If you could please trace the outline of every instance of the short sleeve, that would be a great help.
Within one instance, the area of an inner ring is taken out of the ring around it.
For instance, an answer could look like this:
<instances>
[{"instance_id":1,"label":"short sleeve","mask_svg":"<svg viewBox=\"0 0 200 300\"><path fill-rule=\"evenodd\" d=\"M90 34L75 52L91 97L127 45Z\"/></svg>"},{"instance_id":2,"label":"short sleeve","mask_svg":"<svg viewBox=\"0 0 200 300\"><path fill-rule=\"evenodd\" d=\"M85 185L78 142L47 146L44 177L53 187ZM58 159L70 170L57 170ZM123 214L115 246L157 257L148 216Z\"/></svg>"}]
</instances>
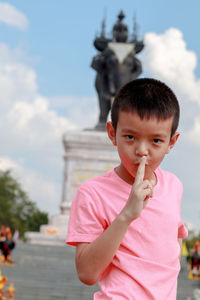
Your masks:
<instances>
[{"instance_id":1,"label":"short sleeve","mask_svg":"<svg viewBox=\"0 0 200 300\"><path fill-rule=\"evenodd\" d=\"M180 199L179 197L180 201L180 209L179 211L180 217L178 229L178 238L181 238L182 239L187 237L188 235L188 231L183 222L181 218L181 203L183 191L183 186L181 182L180 183Z\"/></svg>"},{"instance_id":2,"label":"short sleeve","mask_svg":"<svg viewBox=\"0 0 200 300\"><path fill-rule=\"evenodd\" d=\"M178 238L182 238L182 239L187 237L188 235L188 231L186 227L185 226L182 221L181 221L179 225L178 232Z\"/></svg>"},{"instance_id":3,"label":"short sleeve","mask_svg":"<svg viewBox=\"0 0 200 300\"><path fill-rule=\"evenodd\" d=\"M105 225L103 220L101 219L100 214L101 209L98 205L98 202L94 195L88 191L80 188L74 198L71 206L67 237L65 242L70 245L76 246L77 242L84 242L89 243L95 240L99 236L100 236L105 229Z\"/></svg>"}]
</instances>

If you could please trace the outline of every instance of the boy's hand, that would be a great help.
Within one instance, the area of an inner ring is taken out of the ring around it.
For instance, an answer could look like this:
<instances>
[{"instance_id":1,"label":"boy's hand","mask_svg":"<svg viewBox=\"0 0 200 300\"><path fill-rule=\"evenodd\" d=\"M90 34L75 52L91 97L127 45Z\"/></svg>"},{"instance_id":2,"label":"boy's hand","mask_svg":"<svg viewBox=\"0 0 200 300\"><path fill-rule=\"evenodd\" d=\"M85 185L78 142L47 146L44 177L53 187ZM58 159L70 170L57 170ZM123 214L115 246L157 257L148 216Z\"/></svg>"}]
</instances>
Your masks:
<instances>
[{"instance_id":1,"label":"boy's hand","mask_svg":"<svg viewBox=\"0 0 200 300\"><path fill-rule=\"evenodd\" d=\"M148 198L152 196L153 192L153 188L152 183L148 180L144 180L145 172L146 157L143 157L140 163L138 168L133 186L127 202L127 203L122 211L122 214L126 217L128 222L132 222L134 219L138 218L141 213L141 212L147 203Z\"/></svg>"}]
</instances>

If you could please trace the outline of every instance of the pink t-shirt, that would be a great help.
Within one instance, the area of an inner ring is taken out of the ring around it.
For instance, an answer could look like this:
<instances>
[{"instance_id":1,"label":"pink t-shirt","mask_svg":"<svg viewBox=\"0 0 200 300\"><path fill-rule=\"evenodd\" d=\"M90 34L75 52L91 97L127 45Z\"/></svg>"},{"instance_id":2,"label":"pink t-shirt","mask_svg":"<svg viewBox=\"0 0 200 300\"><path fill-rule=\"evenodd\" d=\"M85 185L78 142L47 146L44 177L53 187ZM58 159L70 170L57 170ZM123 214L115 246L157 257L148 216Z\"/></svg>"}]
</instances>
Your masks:
<instances>
[{"instance_id":1,"label":"pink t-shirt","mask_svg":"<svg viewBox=\"0 0 200 300\"><path fill-rule=\"evenodd\" d=\"M153 197L149 199L139 218L132 222L123 239L112 261L100 278L99 283L100 290L94 294L94 299L115 300L175 300L177 291L177 279L180 268L179 258L180 248L177 238L186 238L187 231L182 222L180 212L182 192L182 185L175 175L157 168L156 173L157 179L157 183L154 189ZM67 243L75 246L77 242L91 242L98 238L112 222L120 212L124 206L127 200L131 190L131 186L120 178L114 170L108 172L103 176L97 177L84 183L79 189L73 201L71 208L67 239Z\"/></svg>"}]
</instances>

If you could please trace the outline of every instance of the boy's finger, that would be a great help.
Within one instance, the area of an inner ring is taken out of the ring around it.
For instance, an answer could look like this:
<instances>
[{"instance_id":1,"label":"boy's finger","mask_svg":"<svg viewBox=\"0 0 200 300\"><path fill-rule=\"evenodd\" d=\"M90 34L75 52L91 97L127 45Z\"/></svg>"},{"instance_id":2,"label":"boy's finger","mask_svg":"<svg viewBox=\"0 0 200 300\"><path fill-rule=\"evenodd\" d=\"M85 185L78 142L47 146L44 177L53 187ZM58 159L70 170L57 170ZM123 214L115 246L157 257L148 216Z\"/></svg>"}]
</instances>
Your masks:
<instances>
[{"instance_id":1,"label":"boy's finger","mask_svg":"<svg viewBox=\"0 0 200 300\"><path fill-rule=\"evenodd\" d=\"M139 164L135 179L135 182L136 184L142 182L144 179L145 171L146 157L142 157L140 164Z\"/></svg>"}]
</instances>

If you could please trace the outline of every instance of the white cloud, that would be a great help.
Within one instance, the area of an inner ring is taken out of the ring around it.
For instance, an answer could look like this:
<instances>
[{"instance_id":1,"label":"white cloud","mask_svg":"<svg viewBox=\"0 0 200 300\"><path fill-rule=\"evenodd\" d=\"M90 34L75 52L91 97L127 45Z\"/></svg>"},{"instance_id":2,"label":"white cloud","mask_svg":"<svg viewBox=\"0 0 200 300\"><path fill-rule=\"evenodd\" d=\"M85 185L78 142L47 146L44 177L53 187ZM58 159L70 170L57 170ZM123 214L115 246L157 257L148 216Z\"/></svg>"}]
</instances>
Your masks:
<instances>
[{"instance_id":1,"label":"white cloud","mask_svg":"<svg viewBox=\"0 0 200 300\"><path fill-rule=\"evenodd\" d=\"M196 79L194 72L197 65L197 58L196 54L192 51L188 50L181 31L174 28L172 28L167 30L164 34L148 33L145 36L145 45L146 45L143 56L143 65L146 72L150 72L152 76L160 79L166 82L181 95L188 98L188 100L195 101L200 105L200 79Z\"/></svg>"},{"instance_id":2,"label":"white cloud","mask_svg":"<svg viewBox=\"0 0 200 300\"><path fill-rule=\"evenodd\" d=\"M198 146L200 146L200 116L199 116L195 118L194 123L194 127L189 131L188 136L188 137L193 143L194 144Z\"/></svg>"},{"instance_id":3,"label":"white cloud","mask_svg":"<svg viewBox=\"0 0 200 300\"><path fill-rule=\"evenodd\" d=\"M29 103L20 101L15 103L12 107L7 116L7 123L10 124L14 136L18 136L18 143L20 139L24 147L35 149L39 147L41 152L41 148L45 148L47 150L48 147L57 147L57 143L61 142L62 135L65 131L70 129L74 129L77 127L69 122L66 118L58 116L55 110L50 110L48 106L48 100L38 95L33 102ZM26 145L24 145L23 138L25 141Z\"/></svg>"},{"instance_id":4,"label":"white cloud","mask_svg":"<svg viewBox=\"0 0 200 300\"><path fill-rule=\"evenodd\" d=\"M25 150L35 149L46 151L58 148L58 144L61 141L62 135L65 131L76 127L73 122L68 121L67 118L59 116L55 110L49 108L48 99L39 95L37 92L37 88L36 75L34 70L20 61L20 57L17 56L18 51L9 49L5 44L0 44L0 101L1 105L0 116L0 125L2 148L9 153L18 149Z\"/></svg>"},{"instance_id":5,"label":"white cloud","mask_svg":"<svg viewBox=\"0 0 200 300\"><path fill-rule=\"evenodd\" d=\"M0 170L3 171L14 169L18 169L19 168L19 164L14 161L8 157L0 157Z\"/></svg>"},{"instance_id":6,"label":"white cloud","mask_svg":"<svg viewBox=\"0 0 200 300\"><path fill-rule=\"evenodd\" d=\"M11 49L6 45L0 42L0 88L1 94L0 92L1 111L7 112L16 101L32 101L36 97L37 91L37 86L36 79L37 81L35 70L29 67L22 62L22 55L19 49Z\"/></svg>"},{"instance_id":7,"label":"white cloud","mask_svg":"<svg viewBox=\"0 0 200 300\"><path fill-rule=\"evenodd\" d=\"M12 5L5 2L4 3L0 3L0 22L13 26L21 30L26 30L28 26L28 21L27 17L13 6Z\"/></svg>"},{"instance_id":8,"label":"white cloud","mask_svg":"<svg viewBox=\"0 0 200 300\"><path fill-rule=\"evenodd\" d=\"M90 128L94 128L98 120L98 115L99 111L98 104L98 100L97 96L95 97L73 97L68 96L64 97L56 97L49 99L48 100L50 108L55 110L58 111L64 112L65 116L70 121L75 124L76 124L77 128L81 129Z\"/></svg>"},{"instance_id":9,"label":"white cloud","mask_svg":"<svg viewBox=\"0 0 200 300\"><path fill-rule=\"evenodd\" d=\"M10 49L6 44L0 44L0 108L0 138L1 142L0 155L0 169L12 169L14 173L21 183L23 188L27 191L31 200L36 202L40 208L52 213L58 210L61 199L62 179L62 169L63 165L62 158L63 151L62 144L62 137L65 131L76 128L75 123L62 116L59 116L55 109L49 107L49 100L38 94L37 89L36 74L34 70L23 62L21 58L21 52L16 49Z\"/></svg>"}]
</instances>

